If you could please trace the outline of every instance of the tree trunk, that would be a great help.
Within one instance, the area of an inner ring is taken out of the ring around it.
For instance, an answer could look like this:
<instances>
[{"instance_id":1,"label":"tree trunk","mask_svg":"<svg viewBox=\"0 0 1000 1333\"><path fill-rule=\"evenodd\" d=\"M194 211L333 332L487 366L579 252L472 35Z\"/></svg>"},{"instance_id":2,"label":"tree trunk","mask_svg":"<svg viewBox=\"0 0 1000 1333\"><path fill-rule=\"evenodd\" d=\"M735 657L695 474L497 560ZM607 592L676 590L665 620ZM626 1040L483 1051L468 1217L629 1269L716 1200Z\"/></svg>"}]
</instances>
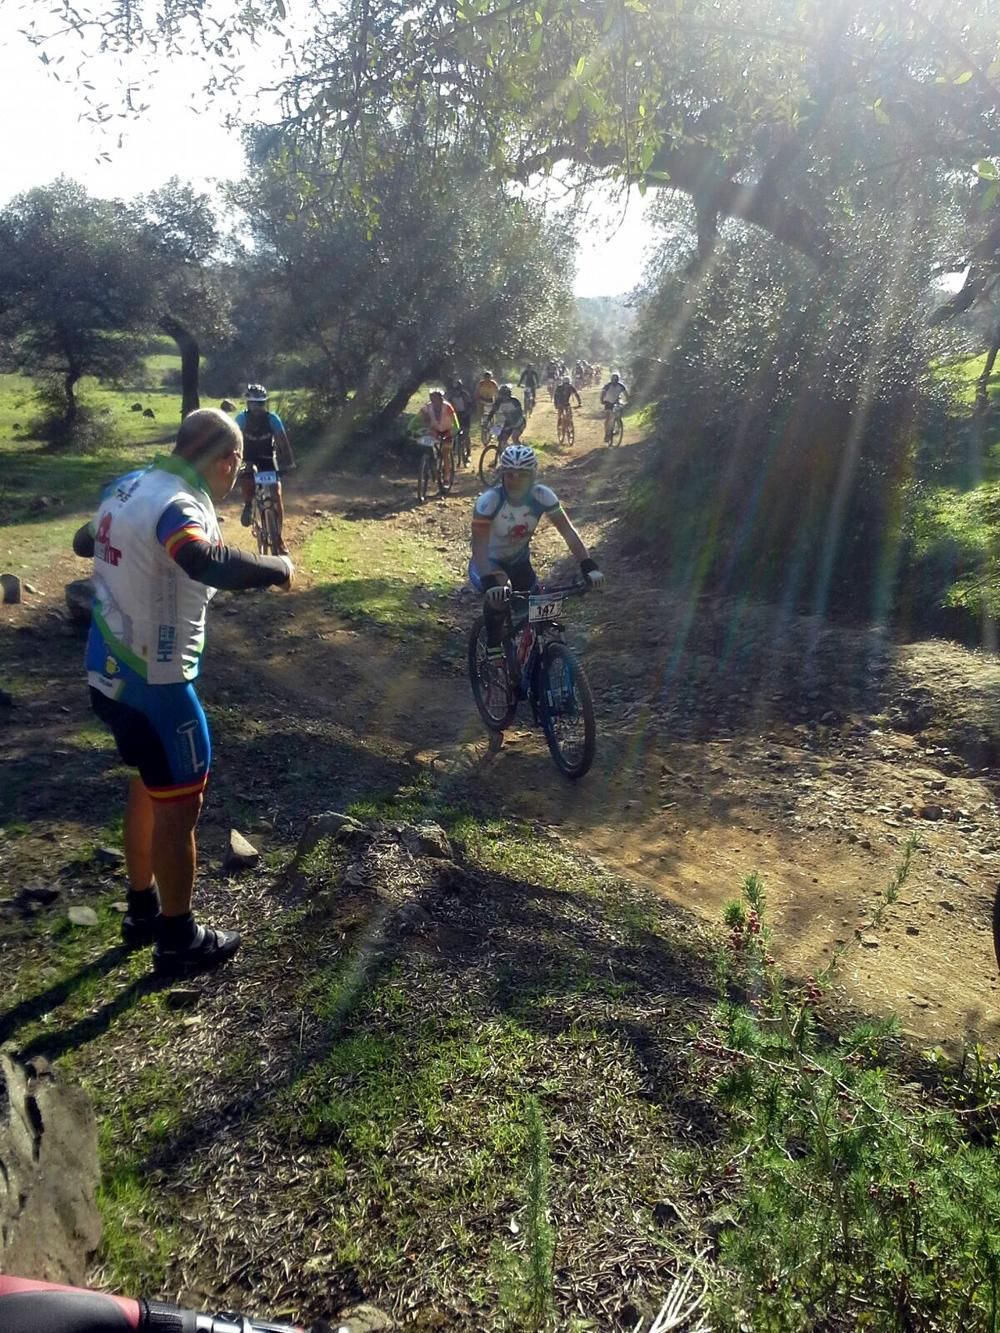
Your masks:
<instances>
[{"instance_id":1,"label":"tree trunk","mask_svg":"<svg viewBox=\"0 0 1000 1333\"><path fill-rule=\"evenodd\" d=\"M994 332L991 344L981 376L977 379L975 398L975 414L979 415L985 412L989 406L989 399L988 388L998 353L1000 353L1000 325L999 323Z\"/></svg>"},{"instance_id":2,"label":"tree trunk","mask_svg":"<svg viewBox=\"0 0 1000 1333\"><path fill-rule=\"evenodd\" d=\"M200 350L196 339L180 322L170 315L164 315L159 322L159 327L176 342L181 356L182 396L182 418L200 407L199 384L200 362Z\"/></svg>"},{"instance_id":3,"label":"tree trunk","mask_svg":"<svg viewBox=\"0 0 1000 1333\"><path fill-rule=\"evenodd\" d=\"M75 394L75 386L80 378L79 370L70 369L64 377L65 410L64 417L64 425L71 430L76 421L78 412L78 404Z\"/></svg>"},{"instance_id":4,"label":"tree trunk","mask_svg":"<svg viewBox=\"0 0 1000 1333\"><path fill-rule=\"evenodd\" d=\"M405 407L410 398L422 384L436 373L438 368L435 364L421 366L412 371L399 385L388 402L381 408L377 410L365 421L360 421L356 424L368 436L378 437L388 430Z\"/></svg>"}]
</instances>

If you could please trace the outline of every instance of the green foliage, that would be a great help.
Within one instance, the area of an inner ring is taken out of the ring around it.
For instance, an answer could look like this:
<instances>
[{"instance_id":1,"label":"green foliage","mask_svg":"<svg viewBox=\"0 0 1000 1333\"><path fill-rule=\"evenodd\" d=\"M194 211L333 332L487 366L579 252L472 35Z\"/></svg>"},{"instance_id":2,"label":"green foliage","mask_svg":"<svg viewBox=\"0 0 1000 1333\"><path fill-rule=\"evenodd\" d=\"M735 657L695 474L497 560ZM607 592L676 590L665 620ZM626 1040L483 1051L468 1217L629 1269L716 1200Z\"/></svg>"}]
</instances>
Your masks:
<instances>
[{"instance_id":1,"label":"green foliage","mask_svg":"<svg viewBox=\"0 0 1000 1333\"><path fill-rule=\"evenodd\" d=\"M691 270L697 260L682 250L671 253L654 277L639 321L633 358L640 369L640 388L655 401L656 456L630 499L631 519L685 586L748 593L819 613L833 606L881 618L893 591L906 490L914 464L919 422L942 389L923 368L946 339L940 330L928 331L918 312L925 264L924 237L913 213L909 231L873 205L851 223L865 235L855 259L819 284L809 263L740 229L727 231L710 264Z\"/></svg>"},{"instance_id":2,"label":"green foliage","mask_svg":"<svg viewBox=\"0 0 1000 1333\"><path fill-rule=\"evenodd\" d=\"M807 1328L821 1310L824 1327L923 1330L1000 1327L1000 1244L991 1220L1000 1204L1000 1166L994 1152L971 1143L958 1119L944 1110L912 1106L899 1089L889 1068L894 1034L892 1022L867 1022L833 1037L823 1035L815 1011L839 959L803 987L785 980L773 960L763 884L753 875L745 882L743 901L726 909L729 938L720 970L723 989L712 1033L697 1040L697 1078L706 1079L729 1115L728 1165L730 1213L720 1239L724 1278L716 1282L714 1315L721 1330L753 1326L777 1331ZM978 1109L995 1102L996 1072L981 1058L966 1084ZM910 858L906 853L872 916L875 928L907 876Z\"/></svg>"}]
</instances>

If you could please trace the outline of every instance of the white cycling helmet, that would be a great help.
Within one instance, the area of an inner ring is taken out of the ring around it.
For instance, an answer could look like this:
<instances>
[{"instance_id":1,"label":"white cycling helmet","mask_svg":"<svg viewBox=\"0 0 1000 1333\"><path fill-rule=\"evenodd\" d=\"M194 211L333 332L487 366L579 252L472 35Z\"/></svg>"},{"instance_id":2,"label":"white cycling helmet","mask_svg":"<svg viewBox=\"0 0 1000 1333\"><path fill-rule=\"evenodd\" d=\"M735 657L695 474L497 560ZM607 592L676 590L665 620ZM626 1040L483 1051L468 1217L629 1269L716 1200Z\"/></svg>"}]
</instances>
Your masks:
<instances>
[{"instance_id":1,"label":"white cycling helmet","mask_svg":"<svg viewBox=\"0 0 1000 1333\"><path fill-rule=\"evenodd\" d=\"M263 385L257 384L251 384L247 386L246 397L247 403L266 403L268 400L268 394L266 389Z\"/></svg>"},{"instance_id":2,"label":"white cycling helmet","mask_svg":"<svg viewBox=\"0 0 1000 1333\"><path fill-rule=\"evenodd\" d=\"M537 457L534 450L529 446L518 444L511 444L504 449L499 460L499 467L501 471L533 471L537 469Z\"/></svg>"}]
</instances>

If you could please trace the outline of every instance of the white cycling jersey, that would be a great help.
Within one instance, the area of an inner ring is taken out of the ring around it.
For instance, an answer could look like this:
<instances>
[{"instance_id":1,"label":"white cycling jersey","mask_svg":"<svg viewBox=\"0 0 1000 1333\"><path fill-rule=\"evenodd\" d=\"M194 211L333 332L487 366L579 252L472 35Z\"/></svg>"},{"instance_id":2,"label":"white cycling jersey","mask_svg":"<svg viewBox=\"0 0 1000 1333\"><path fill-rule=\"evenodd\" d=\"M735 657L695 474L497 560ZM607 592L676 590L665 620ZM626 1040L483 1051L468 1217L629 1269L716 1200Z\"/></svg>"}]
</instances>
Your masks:
<instances>
[{"instance_id":1,"label":"white cycling jersey","mask_svg":"<svg viewBox=\"0 0 1000 1333\"><path fill-rule=\"evenodd\" d=\"M617 384L608 383L602 390L601 397L601 402L606 406L615 406L620 402L623 394L627 397L628 393L627 387L621 381Z\"/></svg>"},{"instance_id":2,"label":"white cycling jersey","mask_svg":"<svg viewBox=\"0 0 1000 1333\"><path fill-rule=\"evenodd\" d=\"M149 469L124 477L106 492L94 521L95 549L93 576L95 586L94 619L106 645L151 685L189 681L197 675L205 636L206 606L216 590L191 578L173 559L176 550L192 539L221 544L221 532L213 503L197 470L175 455L158 458Z\"/></svg>"},{"instance_id":3,"label":"white cycling jersey","mask_svg":"<svg viewBox=\"0 0 1000 1333\"><path fill-rule=\"evenodd\" d=\"M522 500L515 503L508 496L502 485L488 489L479 496L474 507L473 526L489 524L488 558L495 565L514 564L528 556L531 538L543 516L552 516L561 510L561 504L555 492L545 485L535 483Z\"/></svg>"}]
</instances>

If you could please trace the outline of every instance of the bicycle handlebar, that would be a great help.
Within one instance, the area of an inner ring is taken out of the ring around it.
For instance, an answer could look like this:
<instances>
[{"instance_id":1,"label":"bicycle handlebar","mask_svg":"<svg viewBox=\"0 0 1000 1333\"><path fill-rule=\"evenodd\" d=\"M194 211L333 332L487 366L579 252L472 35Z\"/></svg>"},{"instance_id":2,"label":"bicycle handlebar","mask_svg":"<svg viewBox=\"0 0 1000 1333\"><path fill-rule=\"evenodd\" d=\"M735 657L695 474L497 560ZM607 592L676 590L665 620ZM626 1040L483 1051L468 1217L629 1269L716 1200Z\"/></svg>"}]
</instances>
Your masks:
<instances>
[{"instance_id":1,"label":"bicycle handlebar","mask_svg":"<svg viewBox=\"0 0 1000 1333\"><path fill-rule=\"evenodd\" d=\"M0 1328L5 1333L306 1333L297 1326L253 1319L241 1314L227 1312L212 1314L185 1309L173 1304L143 1298L133 1299L30 1279L0 1275ZM332 1326L320 1322L311 1333L351 1333L348 1325Z\"/></svg>"}]
</instances>

